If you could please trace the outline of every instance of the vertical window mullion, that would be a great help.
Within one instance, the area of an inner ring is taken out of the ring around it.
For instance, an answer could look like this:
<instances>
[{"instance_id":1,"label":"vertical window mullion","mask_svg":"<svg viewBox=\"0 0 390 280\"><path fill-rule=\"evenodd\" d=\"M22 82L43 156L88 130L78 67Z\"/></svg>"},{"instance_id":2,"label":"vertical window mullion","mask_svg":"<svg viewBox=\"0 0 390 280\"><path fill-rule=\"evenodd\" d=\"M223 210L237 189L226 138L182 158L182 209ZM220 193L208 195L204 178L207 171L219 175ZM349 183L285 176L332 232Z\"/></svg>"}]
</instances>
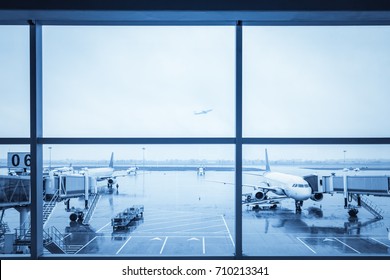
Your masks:
<instances>
[{"instance_id":1,"label":"vertical window mullion","mask_svg":"<svg viewBox=\"0 0 390 280\"><path fill-rule=\"evenodd\" d=\"M235 194L235 219L236 223L235 227L236 239L235 243L236 251L236 258L242 258L242 193L242 24L239 20L236 25L236 70L236 102L235 107L236 111L235 122L236 130L235 135L236 139L235 148Z\"/></svg>"},{"instance_id":2,"label":"vertical window mullion","mask_svg":"<svg viewBox=\"0 0 390 280\"><path fill-rule=\"evenodd\" d=\"M30 210L31 216L31 257L35 259L39 258L43 253L43 200L42 202L43 192L42 163L42 144L38 144L38 140L42 135L42 27L41 25L31 21L30 23L30 146L32 162L31 163L31 206Z\"/></svg>"}]
</instances>

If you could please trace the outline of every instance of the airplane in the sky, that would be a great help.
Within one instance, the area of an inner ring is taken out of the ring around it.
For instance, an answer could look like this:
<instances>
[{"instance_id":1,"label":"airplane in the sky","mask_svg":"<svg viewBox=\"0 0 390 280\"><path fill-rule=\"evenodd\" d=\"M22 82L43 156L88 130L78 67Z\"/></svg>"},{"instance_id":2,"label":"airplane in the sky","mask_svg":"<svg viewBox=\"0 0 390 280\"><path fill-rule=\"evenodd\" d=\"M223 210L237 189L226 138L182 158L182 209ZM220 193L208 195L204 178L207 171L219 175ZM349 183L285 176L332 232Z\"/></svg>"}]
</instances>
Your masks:
<instances>
[{"instance_id":1,"label":"airplane in the sky","mask_svg":"<svg viewBox=\"0 0 390 280\"><path fill-rule=\"evenodd\" d=\"M263 203L272 203L275 201L283 199L290 198L295 200L296 212L300 214L303 201L310 199L309 198L315 201L319 201L323 198L322 194L313 194L312 189L306 180L299 176L283 173L271 171L270 165L269 165L267 149L265 149L266 170L262 175L254 174L249 174L252 175L261 176L262 180L259 185L242 185L245 187L249 187L254 188L252 192L243 194L244 199L242 203L250 204L259 206ZM275 196L268 196L268 192L277 195Z\"/></svg>"},{"instance_id":2,"label":"airplane in the sky","mask_svg":"<svg viewBox=\"0 0 390 280\"><path fill-rule=\"evenodd\" d=\"M107 180L107 186L109 190L112 190L113 185L116 184L117 189L119 186L116 182L116 177L119 177L114 175L114 153L112 152L109 165L108 167L94 168L83 168L80 174L88 174L88 176L96 178L96 181L100 181ZM124 175L119 175L122 176Z\"/></svg>"},{"instance_id":3,"label":"airplane in the sky","mask_svg":"<svg viewBox=\"0 0 390 280\"><path fill-rule=\"evenodd\" d=\"M212 109L206 109L208 110L194 111L195 116L196 115L206 114L212 111Z\"/></svg>"}]
</instances>

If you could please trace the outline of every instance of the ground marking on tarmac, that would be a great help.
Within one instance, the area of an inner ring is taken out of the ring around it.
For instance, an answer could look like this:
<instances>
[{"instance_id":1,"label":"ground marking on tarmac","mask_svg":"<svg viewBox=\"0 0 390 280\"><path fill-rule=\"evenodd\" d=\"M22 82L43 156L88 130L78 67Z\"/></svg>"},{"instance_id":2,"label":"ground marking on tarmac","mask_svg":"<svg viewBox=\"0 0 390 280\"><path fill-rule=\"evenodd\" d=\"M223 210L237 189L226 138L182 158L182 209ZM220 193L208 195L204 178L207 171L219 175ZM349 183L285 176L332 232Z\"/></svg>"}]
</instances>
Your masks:
<instances>
[{"instance_id":1,"label":"ground marking on tarmac","mask_svg":"<svg viewBox=\"0 0 390 280\"><path fill-rule=\"evenodd\" d=\"M325 242L329 241L334 242L335 240L331 238L326 238L322 241Z\"/></svg>"},{"instance_id":2,"label":"ground marking on tarmac","mask_svg":"<svg viewBox=\"0 0 390 280\"><path fill-rule=\"evenodd\" d=\"M361 253L352 247L338 239L339 238L333 238L336 240L352 250L359 254L361 254Z\"/></svg>"},{"instance_id":3,"label":"ground marking on tarmac","mask_svg":"<svg viewBox=\"0 0 390 280\"><path fill-rule=\"evenodd\" d=\"M143 229L142 232L147 232L159 230L163 230L177 228L191 226L200 224L204 224L206 222L204 221L200 221L192 223L181 224L170 226L154 228ZM208 222L210 222L210 220L205 221Z\"/></svg>"},{"instance_id":4,"label":"ground marking on tarmac","mask_svg":"<svg viewBox=\"0 0 390 280\"><path fill-rule=\"evenodd\" d=\"M370 239L374 240L374 241L383 245L389 248L390 248L390 246L374 238L370 237Z\"/></svg>"},{"instance_id":5,"label":"ground marking on tarmac","mask_svg":"<svg viewBox=\"0 0 390 280\"><path fill-rule=\"evenodd\" d=\"M79 252L92 242L94 240L98 237L96 236L92 239L78 250L74 253L76 254L79 253Z\"/></svg>"},{"instance_id":6,"label":"ground marking on tarmac","mask_svg":"<svg viewBox=\"0 0 390 280\"><path fill-rule=\"evenodd\" d=\"M311 251L315 254L317 254L316 251L315 251L308 245L298 237L295 237L304 245Z\"/></svg>"},{"instance_id":7,"label":"ground marking on tarmac","mask_svg":"<svg viewBox=\"0 0 390 280\"><path fill-rule=\"evenodd\" d=\"M111 222L108 222L108 223L96 231L98 233L99 232L104 228L111 224Z\"/></svg>"},{"instance_id":8,"label":"ground marking on tarmac","mask_svg":"<svg viewBox=\"0 0 390 280\"><path fill-rule=\"evenodd\" d=\"M166 237L164 242L160 251L160 255L161 255L163 251L167 241L168 237Z\"/></svg>"},{"instance_id":9,"label":"ground marking on tarmac","mask_svg":"<svg viewBox=\"0 0 390 280\"><path fill-rule=\"evenodd\" d=\"M132 237L129 237L126 241L120 248L116 253L117 254L121 251L130 240Z\"/></svg>"},{"instance_id":10,"label":"ground marking on tarmac","mask_svg":"<svg viewBox=\"0 0 390 280\"><path fill-rule=\"evenodd\" d=\"M149 240L156 240L161 241L162 239L158 237L156 237Z\"/></svg>"},{"instance_id":11,"label":"ground marking on tarmac","mask_svg":"<svg viewBox=\"0 0 390 280\"><path fill-rule=\"evenodd\" d=\"M193 237L189 239L187 240L189 241L199 241L199 239L194 237Z\"/></svg>"},{"instance_id":12,"label":"ground marking on tarmac","mask_svg":"<svg viewBox=\"0 0 390 280\"><path fill-rule=\"evenodd\" d=\"M203 254L205 254L205 237L203 237Z\"/></svg>"},{"instance_id":13,"label":"ground marking on tarmac","mask_svg":"<svg viewBox=\"0 0 390 280\"><path fill-rule=\"evenodd\" d=\"M153 222L153 224L171 222L172 220L185 219L183 220L200 219L204 219L204 217L200 216L195 216L194 218L194 215L184 214L186 215L168 216L160 216L162 217L151 216L154 218L150 218L150 216L148 216L148 223L151 222ZM216 217L214 216L209 216L212 217ZM158 222L155 222L156 221ZM160 221L162 222L159 222Z\"/></svg>"},{"instance_id":14,"label":"ground marking on tarmac","mask_svg":"<svg viewBox=\"0 0 390 280\"><path fill-rule=\"evenodd\" d=\"M203 227L195 228L191 228L186 230L182 230L182 232L193 231L197 230L208 229L218 227L223 227L223 225L213 225L211 226Z\"/></svg>"},{"instance_id":15,"label":"ground marking on tarmac","mask_svg":"<svg viewBox=\"0 0 390 280\"><path fill-rule=\"evenodd\" d=\"M233 245L234 248L235 246L235 244L233 238L227 225L226 220L225 220L223 215L221 215L222 218L224 223L229 235L231 241Z\"/></svg>"}]
</instances>

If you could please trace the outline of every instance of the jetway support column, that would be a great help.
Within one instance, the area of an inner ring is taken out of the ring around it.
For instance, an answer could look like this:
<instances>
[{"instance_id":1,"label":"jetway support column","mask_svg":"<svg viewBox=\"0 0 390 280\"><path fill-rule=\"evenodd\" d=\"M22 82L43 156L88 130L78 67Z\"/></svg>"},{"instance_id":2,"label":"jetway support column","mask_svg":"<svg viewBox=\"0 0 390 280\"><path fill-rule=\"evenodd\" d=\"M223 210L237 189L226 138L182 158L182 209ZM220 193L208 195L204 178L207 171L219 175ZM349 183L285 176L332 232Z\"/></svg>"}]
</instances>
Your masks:
<instances>
[{"instance_id":1,"label":"jetway support column","mask_svg":"<svg viewBox=\"0 0 390 280\"><path fill-rule=\"evenodd\" d=\"M360 194L357 194L357 206L360 207L361 207L361 198Z\"/></svg>"},{"instance_id":2,"label":"jetway support column","mask_svg":"<svg viewBox=\"0 0 390 280\"><path fill-rule=\"evenodd\" d=\"M348 193L347 180L347 176L345 173L343 176L343 186L344 202L344 207L345 209L348 208Z\"/></svg>"},{"instance_id":3,"label":"jetway support column","mask_svg":"<svg viewBox=\"0 0 390 280\"><path fill-rule=\"evenodd\" d=\"M89 179L88 174L85 174L84 177L84 182L85 198L85 209L88 209L89 208L88 204L89 198Z\"/></svg>"},{"instance_id":4,"label":"jetway support column","mask_svg":"<svg viewBox=\"0 0 390 280\"><path fill-rule=\"evenodd\" d=\"M29 231L30 223L31 222L27 222L29 211L30 213L30 207L28 206L24 206L22 207L18 207L15 209L19 212L20 220L20 228L21 232L26 232L28 229Z\"/></svg>"},{"instance_id":5,"label":"jetway support column","mask_svg":"<svg viewBox=\"0 0 390 280\"><path fill-rule=\"evenodd\" d=\"M65 202L66 207L66 211L69 212L70 210L70 199L68 198Z\"/></svg>"}]
</instances>

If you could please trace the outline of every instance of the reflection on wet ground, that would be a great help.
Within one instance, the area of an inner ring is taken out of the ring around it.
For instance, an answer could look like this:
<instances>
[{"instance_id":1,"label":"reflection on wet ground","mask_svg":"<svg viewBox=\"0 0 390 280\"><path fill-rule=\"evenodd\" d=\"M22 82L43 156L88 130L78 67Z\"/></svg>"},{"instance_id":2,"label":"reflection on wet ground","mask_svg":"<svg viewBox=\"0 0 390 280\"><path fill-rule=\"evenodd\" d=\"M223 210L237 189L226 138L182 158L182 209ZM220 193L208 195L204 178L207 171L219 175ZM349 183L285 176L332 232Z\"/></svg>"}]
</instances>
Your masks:
<instances>
[{"instance_id":1,"label":"reflection on wet ground","mask_svg":"<svg viewBox=\"0 0 390 280\"><path fill-rule=\"evenodd\" d=\"M70 221L69 225L65 229L65 236L64 241L66 249L66 253L95 253L99 251L99 245L96 241L96 238L99 234L96 233L94 229L93 229L88 225L81 222L75 221ZM88 244L90 246L85 246Z\"/></svg>"},{"instance_id":2,"label":"reflection on wet ground","mask_svg":"<svg viewBox=\"0 0 390 280\"><path fill-rule=\"evenodd\" d=\"M234 186L213 183L210 181L234 181L234 172L207 172L205 180L190 172L152 172L144 175L118 178L120 188L109 193L103 185L101 195L93 215L88 225L69 223L69 213L64 210L63 203L58 203L44 228L53 227L63 230L68 253L116 256L234 256L236 243L235 231ZM305 201L301 214L296 214L294 201L285 200L274 209L254 211L246 211L243 205L242 226L242 236L243 254L249 256L322 256L389 255L390 241L387 237L386 227L390 226L390 213L386 211L384 220L375 220L372 215L363 209L355 219L351 219L343 205L343 197L338 195L327 195L321 202ZM125 230L113 231L110 220L124 209L135 204L145 205L144 217ZM72 207L84 207L84 199L72 199ZM385 210L388 209L388 198L379 201Z\"/></svg>"},{"instance_id":3,"label":"reflection on wet ground","mask_svg":"<svg viewBox=\"0 0 390 280\"><path fill-rule=\"evenodd\" d=\"M254 220L253 223L246 223L244 217L244 247L248 255L254 254L255 255L273 256L277 255L286 256L318 255L323 256L369 255L390 255L390 241L382 234L378 236L371 234L374 232L383 232L386 228L383 220L371 217L363 219L334 215L330 217L324 215L322 207L308 206L302 214L297 214L290 210L285 208L281 208L272 210L262 210L251 213L243 213L250 220ZM256 229L254 225L259 226Z\"/></svg>"},{"instance_id":4,"label":"reflection on wet ground","mask_svg":"<svg viewBox=\"0 0 390 280\"><path fill-rule=\"evenodd\" d=\"M126 240L140 225L144 223L144 218L141 218L141 219L133 221L130 224L126 229L116 230L112 232L111 237L112 235L112 240Z\"/></svg>"}]
</instances>

